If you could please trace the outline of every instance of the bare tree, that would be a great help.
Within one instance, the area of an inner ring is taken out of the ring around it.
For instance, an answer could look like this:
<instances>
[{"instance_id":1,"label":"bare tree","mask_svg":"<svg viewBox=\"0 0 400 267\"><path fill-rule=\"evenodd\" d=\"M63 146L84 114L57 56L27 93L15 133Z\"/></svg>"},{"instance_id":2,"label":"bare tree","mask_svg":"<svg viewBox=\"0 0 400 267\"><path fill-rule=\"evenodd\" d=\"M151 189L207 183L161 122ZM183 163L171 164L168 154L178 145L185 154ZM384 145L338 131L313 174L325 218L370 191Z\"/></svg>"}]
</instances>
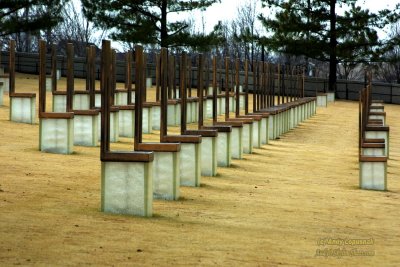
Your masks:
<instances>
[{"instance_id":1,"label":"bare tree","mask_svg":"<svg viewBox=\"0 0 400 267\"><path fill-rule=\"evenodd\" d=\"M236 17L229 21L220 22L217 26L220 35L224 41L221 45L220 52L223 56L237 57L243 60L248 59L251 65L254 60L262 60L262 51L263 47L261 46L259 41L262 34L263 29L259 23L257 18L258 12L257 10L260 5L260 1L256 0L246 0L237 9ZM267 60L265 56L263 60Z\"/></svg>"},{"instance_id":2,"label":"bare tree","mask_svg":"<svg viewBox=\"0 0 400 267\"><path fill-rule=\"evenodd\" d=\"M89 44L94 44L98 46L100 45L101 41L108 33L104 30L94 27L93 23L89 22L86 18L81 12L79 7L78 7L72 2L67 3L62 12L62 17L65 20L52 30L46 32L44 38L50 43L59 43L60 49L64 48L66 42L70 42L74 43L75 48L74 49L76 56L84 56L86 47Z\"/></svg>"},{"instance_id":3,"label":"bare tree","mask_svg":"<svg viewBox=\"0 0 400 267\"><path fill-rule=\"evenodd\" d=\"M31 31L19 31L11 34L4 39L4 42L8 38L14 39L16 43L16 51L25 52L32 52L37 51L37 47L38 39L40 39L40 31L39 29ZM37 17L50 12L51 7L41 6L26 6L26 7L17 11L13 15L17 18L22 21L26 21L28 22L31 17Z\"/></svg>"},{"instance_id":4,"label":"bare tree","mask_svg":"<svg viewBox=\"0 0 400 267\"><path fill-rule=\"evenodd\" d=\"M353 80L360 80L364 79L365 71L365 66L363 63L343 62L338 64L337 69L338 79Z\"/></svg>"},{"instance_id":5,"label":"bare tree","mask_svg":"<svg viewBox=\"0 0 400 267\"><path fill-rule=\"evenodd\" d=\"M40 38L40 30L53 27L62 21L62 17L60 15L62 8L68 0L25 0L9 1L0 1L0 41L5 44L9 38L16 40L16 51L30 52L37 51L37 39Z\"/></svg>"},{"instance_id":6,"label":"bare tree","mask_svg":"<svg viewBox=\"0 0 400 267\"><path fill-rule=\"evenodd\" d=\"M383 62L377 63L375 67L375 75L376 79L384 82L395 83L400 84L400 43L399 45L400 37L400 23L396 23L391 27L389 35L389 40L385 48L386 51L383 56Z\"/></svg>"},{"instance_id":7,"label":"bare tree","mask_svg":"<svg viewBox=\"0 0 400 267\"><path fill-rule=\"evenodd\" d=\"M259 3L259 1L252 1L248 0L237 8L237 15L236 24L240 32L238 36L236 36L237 39L243 42L244 50L244 58L250 60L250 62L254 62L252 61L260 55L254 55L261 50L257 49L261 47L256 44L260 35L260 31L261 27L257 27L256 23L257 21L257 6Z\"/></svg>"}]
</instances>

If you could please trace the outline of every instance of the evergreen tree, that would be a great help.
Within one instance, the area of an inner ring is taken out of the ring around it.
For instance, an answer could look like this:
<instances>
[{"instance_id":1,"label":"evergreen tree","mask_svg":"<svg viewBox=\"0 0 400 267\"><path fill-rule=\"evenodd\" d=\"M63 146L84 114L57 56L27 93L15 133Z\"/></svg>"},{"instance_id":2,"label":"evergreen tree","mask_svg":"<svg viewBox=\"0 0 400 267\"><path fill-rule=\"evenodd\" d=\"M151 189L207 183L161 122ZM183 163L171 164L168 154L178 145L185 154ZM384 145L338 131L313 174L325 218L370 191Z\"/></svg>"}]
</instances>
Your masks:
<instances>
[{"instance_id":1,"label":"evergreen tree","mask_svg":"<svg viewBox=\"0 0 400 267\"><path fill-rule=\"evenodd\" d=\"M82 0L84 14L89 20L94 22L96 26L109 29L113 29L111 36L114 40L124 41L130 43L153 44L158 44L163 47L186 45L191 43L190 36L187 30L188 24L184 21L178 21L172 22L168 21L168 15L172 13L180 13L199 9L203 10L220 0L123 0Z\"/></svg>"},{"instance_id":2,"label":"evergreen tree","mask_svg":"<svg viewBox=\"0 0 400 267\"><path fill-rule=\"evenodd\" d=\"M377 49L380 45L376 29L381 28L398 18L395 11L382 10L377 13L371 13L368 9L364 9L357 5L357 0L262 0L264 4L275 10L275 17L270 19L262 15L258 16L267 30L273 34L264 39L265 44L275 51L317 59L323 61L329 61L330 65L329 76L329 91L336 91L336 71L338 62L368 62L377 57ZM340 8L343 12L339 12L338 7Z\"/></svg>"},{"instance_id":3,"label":"evergreen tree","mask_svg":"<svg viewBox=\"0 0 400 267\"><path fill-rule=\"evenodd\" d=\"M400 23L396 23L390 26L390 30L388 34L388 37L384 44L381 48L382 56L377 65L375 71L376 78L381 81L392 83L396 83L400 84Z\"/></svg>"},{"instance_id":4,"label":"evergreen tree","mask_svg":"<svg viewBox=\"0 0 400 267\"><path fill-rule=\"evenodd\" d=\"M67 0L0 0L0 38L11 34L25 32L31 32L52 27L62 20L60 13L62 6Z\"/></svg>"}]
</instances>

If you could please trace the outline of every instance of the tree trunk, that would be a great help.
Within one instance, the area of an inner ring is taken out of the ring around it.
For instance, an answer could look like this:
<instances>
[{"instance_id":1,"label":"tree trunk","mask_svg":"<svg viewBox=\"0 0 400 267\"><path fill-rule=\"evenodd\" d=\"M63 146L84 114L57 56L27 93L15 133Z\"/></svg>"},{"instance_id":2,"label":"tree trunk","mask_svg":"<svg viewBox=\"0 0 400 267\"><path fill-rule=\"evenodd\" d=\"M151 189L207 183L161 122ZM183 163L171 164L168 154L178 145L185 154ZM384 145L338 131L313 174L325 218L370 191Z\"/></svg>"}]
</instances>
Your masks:
<instances>
[{"instance_id":1,"label":"tree trunk","mask_svg":"<svg viewBox=\"0 0 400 267\"><path fill-rule=\"evenodd\" d=\"M32 51L30 51L31 45L31 35L30 31L26 31L28 32L25 32L25 46L23 51L28 53ZM29 19L29 7L26 7L24 13L24 15L26 23L28 23Z\"/></svg>"},{"instance_id":2,"label":"tree trunk","mask_svg":"<svg viewBox=\"0 0 400 267\"><path fill-rule=\"evenodd\" d=\"M309 27L310 23L311 15L311 13L310 15L312 7L311 4L311 0L308 0L307 3L307 27ZM305 57L305 62L307 77L309 73L309 58L306 54ZM310 42L310 30L308 30L307 33L307 43L309 46Z\"/></svg>"},{"instance_id":3,"label":"tree trunk","mask_svg":"<svg viewBox=\"0 0 400 267\"><path fill-rule=\"evenodd\" d=\"M168 48L169 45L168 40L167 21L167 11L168 1L166 0L162 0L161 9L161 47L162 47Z\"/></svg>"},{"instance_id":4,"label":"tree trunk","mask_svg":"<svg viewBox=\"0 0 400 267\"><path fill-rule=\"evenodd\" d=\"M330 45L329 43L330 49L330 60L329 81L329 91L334 92L336 92L336 84L337 80L336 75L337 60L336 53L337 38L336 34L336 16L335 12L336 0L331 0L330 3Z\"/></svg>"}]
</instances>

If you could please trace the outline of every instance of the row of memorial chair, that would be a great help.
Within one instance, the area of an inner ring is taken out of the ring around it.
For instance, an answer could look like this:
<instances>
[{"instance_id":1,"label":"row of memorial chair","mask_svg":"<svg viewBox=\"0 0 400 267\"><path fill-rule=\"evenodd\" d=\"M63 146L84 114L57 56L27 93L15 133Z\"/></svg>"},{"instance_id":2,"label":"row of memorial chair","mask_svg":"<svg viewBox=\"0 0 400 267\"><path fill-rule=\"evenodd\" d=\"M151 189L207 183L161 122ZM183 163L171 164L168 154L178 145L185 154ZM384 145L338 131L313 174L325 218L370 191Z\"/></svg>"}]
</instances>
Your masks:
<instances>
[{"instance_id":1,"label":"row of memorial chair","mask_svg":"<svg viewBox=\"0 0 400 267\"><path fill-rule=\"evenodd\" d=\"M386 125L386 114L384 110L384 106L383 101L372 100L371 95L371 85L369 85L360 91L359 108L359 170L360 188L364 189L381 190L387 190L387 161L389 157L389 126Z\"/></svg>"},{"instance_id":2,"label":"row of memorial chair","mask_svg":"<svg viewBox=\"0 0 400 267\"><path fill-rule=\"evenodd\" d=\"M174 200L179 198L180 186L201 186L201 176L213 176L217 174L217 165L229 167L231 158L242 158L242 153L252 153L254 147L261 147L261 139L266 143L269 138L273 139L295 127L301 122L314 114L316 107L315 98L297 98L291 102L272 107L255 110L251 113L237 114L233 118L229 111L229 91L225 90L225 105L226 110L224 119L217 118L217 87L213 85L213 123L205 126L203 118L204 112L202 107L205 99L203 95L204 86L200 83L198 97L198 119L199 123L197 129L186 129L187 104L185 52L181 55L180 73L181 81L180 85L181 131L178 135L169 133L167 128L168 106L167 91L168 53L166 49L161 49L161 71L161 97L160 101L161 115L160 142L143 142L141 129L143 120L141 113L144 103L142 95L144 91L144 79L139 80L135 86L135 117L136 123L134 151L110 151L110 115L113 101L105 101L112 96L112 86L106 81L113 79L102 72L104 83L102 90L102 129L101 150L102 172L102 210L106 212L146 216L152 216L152 203L154 198ZM102 69L107 70L110 63L111 53L109 41L104 41L102 53ZM142 48L136 46L136 77L141 77L144 70ZM199 81L202 82L202 58L199 54ZM218 154L224 155L218 160ZM236 101L240 100L237 96Z\"/></svg>"},{"instance_id":3,"label":"row of memorial chair","mask_svg":"<svg viewBox=\"0 0 400 267\"><path fill-rule=\"evenodd\" d=\"M157 66L158 75L155 82L158 84L156 101L148 101L146 95L145 57L142 47L138 46L135 51L135 89L132 88L132 82L128 79L123 89L116 89L115 72L115 55L108 41L104 41L102 50L100 90L96 90L94 75L94 46L87 49L87 90L79 91L74 89L73 64L73 44L67 44L67 88L63 91L57 89L54 47L52 51L52 74L51 78L52 110L47 112L46 103L48 86L46 44L40 40L39 47L39 149L45 152L69 154L73 152L73 145L97 146L100 139L102 170L102 210L108 212L150 216L152 212L152 198L175 200L179 198L180 186L201 186L201 176L217 176L217 167L230 167L232 159L242 159L244 154L251 154L254 148L259 148L293 128L316 113L316 98L302 96L301 76L293 76L292 88L276 99L275 95L268 89L266 76L268 68L264 63L260 65L260 70L253 71L253 80L259 82L258 87L253 87L253 110L249 113L248 62L245 62L245 82L243 86L239 81L239 60L235 62L235 73L230 76L229 58L225 58L225 87L220 86L217 82L216 58L213 59L213 73L212 86L204 85L204 58L198 54L197 79L197 96L191 96L192 89L186 76L190 73L185 52L180 57L179 70L179 85L174 99L169 98L170 59L166 49L162 49ZM15 93L15 63L14 56L15 43L10 42L10 120L18 122L35 123L36 93ZM110 148L110 143L118 141L120 136L134 138L134 150L124 151L115 151ZM160 142L144 142L142 133L152 133L153 129L160 132ZM168 130L168 126L180 127L180 134L172 134Z\"/></svg>"}]
</instances>

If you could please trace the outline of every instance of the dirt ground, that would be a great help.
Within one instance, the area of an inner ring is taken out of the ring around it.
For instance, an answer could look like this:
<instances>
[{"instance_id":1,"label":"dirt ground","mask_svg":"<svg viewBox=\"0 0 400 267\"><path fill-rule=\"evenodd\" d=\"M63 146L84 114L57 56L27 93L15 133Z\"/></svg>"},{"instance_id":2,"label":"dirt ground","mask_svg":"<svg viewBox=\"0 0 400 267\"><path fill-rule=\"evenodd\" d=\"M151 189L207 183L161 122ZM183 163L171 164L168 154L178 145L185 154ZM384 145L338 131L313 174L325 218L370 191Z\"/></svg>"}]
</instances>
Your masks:
<instances>
[{"instance_id":1,"label":"dirt ground","mask_svg":"<svg viewBox=\"0 0 400 267\"><path fill-rule=\"evenodd\" d=\"M188 265L261 266L398 266L400 259L400 169L400 106L386 104L387 121L391 128L390 136L391 158L388 162L388 192L358 190L357 126L358 120L358 104L354 102L338 101L325 108L318 108L316 115L293 130L241 160L234 160L231 168L218 168L218 177L202 177L201 188L182 187L180 201L153 201L154 218L143 218L100 213L100 171L99 148L76 147L73 155L58 155L38 152L38 126L8 122L9 102L6 93L4 106L0 107L0 266L21 265L73 265L129 265L184 266ZM37 78L25 75L17 78L17 91L37 91ZM133 147L133 139L122 139L115 147L128 148ZM155 135L145 135L145 139L158 139ZM76 79L76 84L83 87L84 81ZM342 242L346 244L334 245L330 242Z\"/></svg>"}]
</instances>

